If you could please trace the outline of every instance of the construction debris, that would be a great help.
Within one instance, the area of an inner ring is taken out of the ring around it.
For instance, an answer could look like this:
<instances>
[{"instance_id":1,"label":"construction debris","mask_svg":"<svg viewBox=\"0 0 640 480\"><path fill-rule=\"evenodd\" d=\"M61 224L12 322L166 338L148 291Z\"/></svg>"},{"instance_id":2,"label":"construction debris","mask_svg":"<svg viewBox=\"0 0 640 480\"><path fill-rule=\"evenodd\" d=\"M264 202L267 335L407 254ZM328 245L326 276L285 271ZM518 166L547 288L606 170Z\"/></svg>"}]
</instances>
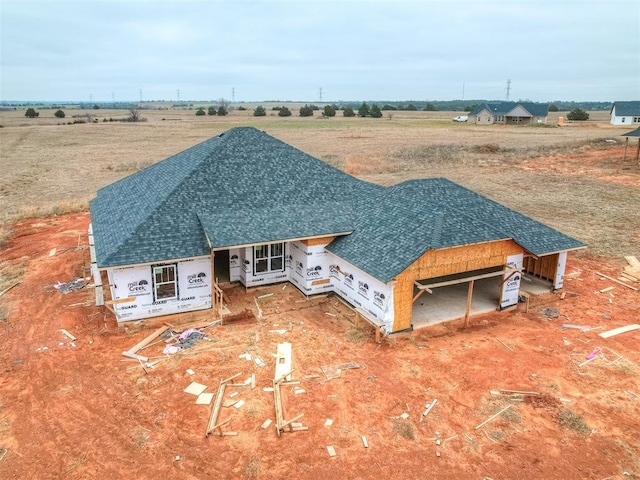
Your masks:
<instances>
[{"instance_id":1,"label":"construction debris","mask_svg":"<svg viewBox=\"0 0 640 480\"><path fill-rule=\"evenodd\" d=\"M475 428L476 430L479 429L503 413L507 410L511 408L511 405L508 405L508 406L501 410L497 413L487 419L477 426Z\"/></svg>"},{"instance_id":2,"label":"construction debris","mask_svg":"<svg viewBox=\"0 0 640 480\"><path fill-rule=\"evenodd\" d=\"M343 370L360 368L359 364L355 362L349 362L349 363L333 365L329 366L321 366L320 368L326 379L329 380L340 378Z\"/></svg>"},{"instance_id":3,"label":"construction debris","mask_svg":"<svg viewBox=\"0 0 640 480\"><path fill-rule=\"evenodd\" d=\"M64 283L57 283L52 286L62 293L66 294L83 289L85 285L84 284L84 278L77 278L72 281Z\"/></svg>"},{"instance_id":4,"label":"construction debris","mask_svg":"<svg viewBox=\"0 0 640 480\"><path fill-rule=\"evenodd\" d=\"M613 336L631 331L638 329L640 329L640 325L636 324L633 324L622 327L621 327L600 333L599 336L603 338L608 338Z\"/></svg>"},{"instance_id":5,"label":"construction debris","mask_svg":"<svg viewBox=\"0 0 640 480\"><path fill-rule=\"evenodd\" d=\"M632 286L628 284L616 279L596 271L595 274L599 276L614 282L618 284L626 287L630 289L635 291L639 291L640 289Z\"/></svg>"},{"instance_id":6,"label":"construction debris","mask_svg":"<svg viewBox=\"0 0 640 480\"><path fill-rule=\"evenodd\" d=\"M62 333L71 340L76 342L77 338L66 330L65 329L61 329L61 333Z\"/></svg>"},{"instance_id":7,"label":"construction debris","mask_svg":"<svg viewBox=\"0 0 640 480\"><path fill-rule=\"evenodd\" d=\"M513 352L514 352L514 349L505 343L500 339L497 337L495 337L496 340L506 348L510 351Z\"/></svg>"},{"instance_id":8,"label":"construction debris","mask_svg":"<svg viewBox=\"0 0 640 480\"><path fill-rule=\"evenodd\" d=\"M589 331L596 328L588 325L570 324L563 324L561 328L564 329L577 329L582 331L583 332Z\"/></svg>"},{"instance_id":9,"label":"construction debris","mask_svg":"<svg viewBox=\"0 0 640 480\"><path fill-rule=\"evenodd\" d=\"M326 446L327 450L330 457L334 457L336 456L336 452L333 446Z\"/></svg>"},{"instance_id":10,"label":"construction debris","mask_svg":"<svg viewBox=\"0 0 640 480\"><path fill-rule=\"evenodd\" d=\"M220 422L219 420L219 416L221 409L225 391L228 384L235 386L243 386L244 384L236 385L238 384L230 384L230 382L240 376L241 372L220 382L213 407L210 416L205 433L205 437L208 437L211 433L219 436L226 436L237 435L237 432L223 431L222 427L226 426L227 424L231 422L232 418L228 418L227 420Z\"/></svg>"},{"instance_id":11,"label":"construction debris","mask_svg":"<svg viewBox=\"0 0 640 480\"><path fill-rule=\"evenodd\" d=\"M185 393L187 393L198 396L204 392L207 388L207 386L199 383L197 382L193 382L187 386L184 390Z\"/></svg>"},{"instance_id":12,"label":"construction debris","mask_svg":"<svg viewBox=\"0 0 640 480\"><path fill-rule=\"evenodd\" d=\"M426 417L433 408L434 408L438 401L436 400L438 399L435 399L431 402L426 404L425 409L425 410L422 414L420 421L422 421L423 417Z\"/></svg>"}]
</instances>

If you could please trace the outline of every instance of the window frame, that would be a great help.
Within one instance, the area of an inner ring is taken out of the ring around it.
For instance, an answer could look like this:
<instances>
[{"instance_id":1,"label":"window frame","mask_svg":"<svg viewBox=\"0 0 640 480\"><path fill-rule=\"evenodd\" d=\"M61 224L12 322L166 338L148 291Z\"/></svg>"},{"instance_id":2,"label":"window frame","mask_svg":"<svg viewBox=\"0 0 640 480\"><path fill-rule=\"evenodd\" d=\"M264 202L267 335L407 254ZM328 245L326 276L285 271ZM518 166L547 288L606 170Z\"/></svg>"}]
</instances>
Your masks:
<instances>
[{"instance_id":1,"label":"window frame","mask_svg":"<svg viewBox=\"0 0 640 480\"><path fill-rule=\"evenodd\" d=\"M155 302L174 300L179 299L178 273L177 264L160 264L152 265L153 297ZM158 293L159 289L173 284L173 295L167 296L159 296ZM161 275L160 282L157 281L157 274Z\"/></svg>"},{"instance_id":2,"label":"window frame","mask_svg":"<svg viewBox=\"0 0 640 480\"><path fill-rule=\"evenodd\" d=\"M253 276L264 274L284 272L285 270L285 242L276 242L267 244L257 245L253 247ZM261 265L260 270L258 270L258 265ZM276 267L274 269L274 262Z\"/></svg>"}]
</instances>

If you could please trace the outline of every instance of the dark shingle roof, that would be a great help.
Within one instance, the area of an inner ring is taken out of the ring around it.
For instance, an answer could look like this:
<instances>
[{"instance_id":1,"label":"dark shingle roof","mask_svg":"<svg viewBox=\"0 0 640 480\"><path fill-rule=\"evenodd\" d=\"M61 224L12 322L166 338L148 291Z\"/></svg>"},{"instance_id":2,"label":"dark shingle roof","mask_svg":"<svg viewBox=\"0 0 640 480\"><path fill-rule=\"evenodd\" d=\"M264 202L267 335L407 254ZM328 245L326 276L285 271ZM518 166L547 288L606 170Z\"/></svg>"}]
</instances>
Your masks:
<instances>
[{"instance_id":1,"label":"dark shingle roof","mask_svg":"<svg viewBox=\"0 0 640 480\"><path fill-rule=\"evenodd\" d=\"M505 115L519 105L529 112L533 116L548 116L548 105L539 103L529 102L486 102L476 105L469 113L469 115L476 115L485 109L495 115Z\"/></svg>"},{"instance_id":2,"label":"dark shingle roof","mask_svg":"<svg viewBox=\"0 0 640 480\"><path fill-rule=\"evenodd\" d=\"M353 195L364 194L384 188L357 179L314 158L256 129L246 127L233 129L219 136L210 139L101 189L90 204L98 266L104 267L160 261L208 254L209 250L201 220L215 239L224 239L225 243L240 240L232 233L244 231L242 227L234 224L227 225L228 231L219 232L222 219L234 217L229 212L239 208L246 212L252 212L253 220L262 223L253 226L263 239L279 240L283 234L299 237L336 233L332 228L338 228L340 232L347 231L348 215L318 215L313 222L300 222L301 216L288 220L269 216L294 205L303 205L312 210L321 210L331 205L334 212L337 201L350 201Z\"/></svg>"},{"instance_id":3,"label":"dark shingle roof","mask_svg":"<svg viewBox=\"0 0 640 480\"><path fill-rule=\"evenodd\" d=\"M481 242L513 238L515 242L536 255L584 247L582 243L538 222L446 179L439 178L404 182L377 193L375 198L368 202L355 203L356 217L353 234L336 239L327 249L384 282L389 282L428 250L452 247Z\"/></svg>"},{"instance_id":4,"label":"dark shingle roof","mask_svg":"<svg viewBox=\"0 0 640 480\"><path fill-rule=\"evenodd\" d=\"M383 282L390 281L428 250L510 238L534 254L538 255L582 247L582 243L544 225L445 179L413 180L390 187L382 187L356 179L256 129L247 127L233 129L160 162L100 190L90 204L98 267L108 267L157 262L209 254L210 245L216 248L352 232L335 240L327 249Z\"/></svg>"},{"instance_id":5,"label":"dark shingle roof","mask_svg":"<svg viewBox=\"0 0 640 480\"><path fill-rule=\"evenodd\" d=\"M640 115L640 101L618 101L613 104L611 113L615 109L616 116L633 116Z\"/></svg>"},{"instance_id":6,"label":"dark shingle roof","mask_svg":"<svg viewBox=\"0 0 640 480\"><path fill-rule=\"evenodd\" d=\"M621 136L630 137L640 137L640 126L639 128L621 135Z\"/></svg>"}]
</instances>

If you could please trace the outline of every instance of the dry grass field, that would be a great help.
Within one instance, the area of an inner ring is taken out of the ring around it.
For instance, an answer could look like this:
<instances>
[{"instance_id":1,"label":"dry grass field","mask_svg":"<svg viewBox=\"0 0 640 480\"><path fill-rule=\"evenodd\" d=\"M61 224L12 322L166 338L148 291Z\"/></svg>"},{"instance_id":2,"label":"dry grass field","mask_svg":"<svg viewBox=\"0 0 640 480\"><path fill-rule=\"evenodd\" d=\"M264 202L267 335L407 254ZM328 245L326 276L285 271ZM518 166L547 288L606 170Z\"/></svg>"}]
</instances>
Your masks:
<instances>
[{"instance_id":1,"label":"dry grass field","mask_svg":"<svg viewBox=\"0 0 640 480\"><path fill-rule=\"evenodd\" d=\"M0 479L179 478L339 479L344 478L611 479L640 478L640 329L606 339L599 332L638 322L640 292L594 274L619 275L623 255L640 255L640 168L622 164L624 128L609 126L606 112L592 112L592 122L531 127L478 126L452 123L453 112L396 112L381 119L253 117L249 106L226 117L196 117L193 110L143 111L147 121L133 124L107 120L126 117L127 111L68 111L64 124L45 109L36 120L25 119L23 110L0 112L0 339ZM95 304L91 287L63 295L54 285L84 275L89 264L87 202L101 187L230 128L251 125L367 181L390 184L413 178L444 176L587 242L590 248L570 255L564 289L534 297L514 310L475 315L467 329L457 320L374 343L371 330L355 324L355 314L333 296L306 297L287 283L247 290L237 285L224 290L234 314L224 324L205 328L206 338L191 350L164 356L162 341L140 351L158 363L148 369L119 355L167 321L177 326L214 319L210 310L119 324L111 313ZM222 409L236 437L203 436L211 406L199 405L184 390L194 379L214 392L219 381L237 374L256 375L256 388L233 391L245 404ZM272 384L277 343L292 342L294 375L303 392L290 385L282 392L288 417L301 414L308 431L281 434L260 425L274 417L274 395L262 389ZM355 363L359 366L330 379L323 368ZM65 124L87 114L95 115L98 123ZM247 352L264 359L264 368L239 356ZM497 388L536 393L522 396L495 393ZM564 329L565 322L590 326L592 330ZM439 401L427 417L423 414L426 402ZM333 446L338 455L329 458L327 446Z\"/></svg>"},{"instance_id":2,"label":"dry grass field","mask_svg":"<svg viewBox=\"0 0 640 480\"><path fill-rule=\"evenodd\" d=\"M382 119L336 117L331 119L297 117L281 118L266 103L267 117L252 117L253 105L245 105L246 111L235 110L227 117L195 116L195 110L150 110L142 112L147 121L140 123L109 122L127 117L127 110L67 110L65 119L54 118L54 110L40 110L40 118L26 119L22 109L0 113L0 142L2 146L0 186L0 224L17 219L84 209L99 188L230 128L247 125L254 126L310 154L363 179L383 184L392 184L411 178L446 177L585 241L593 253L616 257L639 250L640 242L636 227L640 225L640 176L637 168L621 170L622 134L629 129L608 125L608 112L591 112L591 121L555 126L557 116L567 116L565 111L550 116L548 125L532 127L479 126L451 122L454 112L386 112ZM86 119L89 114L95 123L66 124L75 120Z\"/></svg>"}]
</instances>

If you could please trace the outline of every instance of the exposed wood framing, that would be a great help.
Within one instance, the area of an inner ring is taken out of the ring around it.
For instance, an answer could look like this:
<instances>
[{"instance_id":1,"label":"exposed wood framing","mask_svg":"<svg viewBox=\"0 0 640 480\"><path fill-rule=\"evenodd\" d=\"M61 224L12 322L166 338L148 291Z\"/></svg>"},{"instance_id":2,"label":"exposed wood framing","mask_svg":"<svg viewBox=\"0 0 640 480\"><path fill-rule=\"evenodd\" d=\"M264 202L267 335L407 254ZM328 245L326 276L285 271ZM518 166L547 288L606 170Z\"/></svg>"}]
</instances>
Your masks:
<instances>
[{"instance_id":1,"label":"exposed wood framing","mask_svg":"<svg viewBox=\"0 0 640 480\"><path fill-rule=\"evenodd\" d=\"M219 422L219 416L227 384L242 374L240 373L221 381L219 385L215 401L213 405L205 433L205 437L207 437L211 434L222 436L229 435L236 435L236 432L223 432L222 427L227 425L231 420L231 418L221 422Z\"/></svg>"},{"instance_id":2,"label":"exposed wood framing","mask_svg":"<svg viewBox=\"0 0 640 480\"><path fill-rule=\"evenodd\" d=\"M464 326L466 329L469 325L470 310L471 308L473 292L474 284L474 280L469 281L468 290L467 300L464 319Z\"/></svg>"},{"instance_id":3,"label":"exposed wood framing","mask_svg":"<svg viewBox=\"0 0 640 480\"><path fill-rule=\"evenodd\" d=\"M503 269L509 255L524 253L523 248L510 239L501 240L445 249L429 250L395 278L394 295L394 322L392 332L411 328L415 287L432 289L433 285L425 284L416 285L417 280L442 277L472 271L496 267ZM458 283L469 282L472 278L458 280Z\"/></svg>"},{"instance_id":4,"label":"exposed wood framing","mask_svg":"<svg viewBox=\"0 0 640 480\"><path fill-rule=\"evenodd\" d=\"M489 278L503 275L507 270L498 271L459 279L447 281L424 285L416 281L415 284L418 289L425 290L441 287L454 285L462 283L471 282L477 280Z\"/></svg>"}]
</instances>

